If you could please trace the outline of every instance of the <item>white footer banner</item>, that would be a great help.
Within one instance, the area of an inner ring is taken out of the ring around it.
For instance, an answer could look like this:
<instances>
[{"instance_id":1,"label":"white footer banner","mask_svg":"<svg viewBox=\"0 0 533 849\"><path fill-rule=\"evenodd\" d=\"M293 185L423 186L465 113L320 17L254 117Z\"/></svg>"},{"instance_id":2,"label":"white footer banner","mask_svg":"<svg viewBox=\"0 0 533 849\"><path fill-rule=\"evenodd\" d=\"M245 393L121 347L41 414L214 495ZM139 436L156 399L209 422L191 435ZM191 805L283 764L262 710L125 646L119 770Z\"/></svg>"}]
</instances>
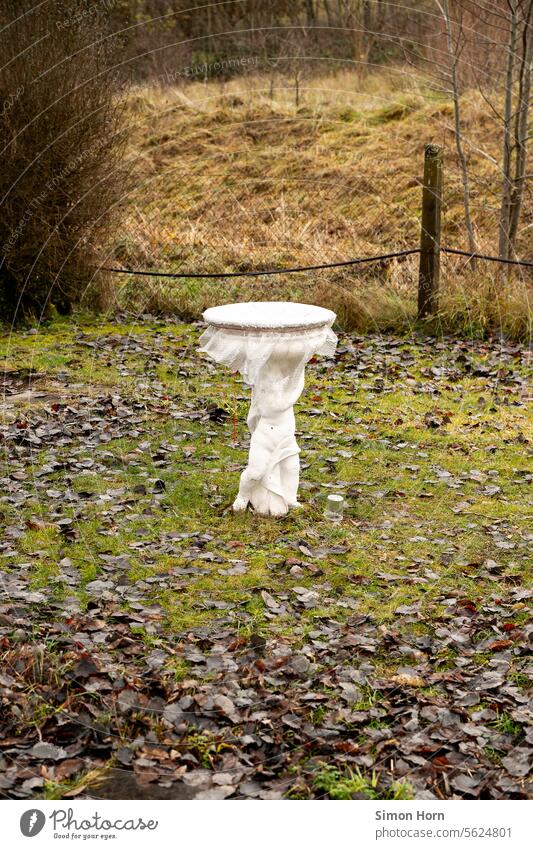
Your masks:
<instances>
[{"instance_id":1,"label":"white footer banner","mask_svg":"<svg viewBox=\"0 0 533 849\"><path fill-rule=\"evenodd\" d=\"M3 801L0 810L3 814L0 845L8 849L23 846L41 849L63 845L127 847L182 847L229 849L286 849L325 849L340 843L344 849L365 849L370 846L383 847L464 847L470 849L531 849L533 845L533 801L425 801L391 802L355 801L342 804L320 801L293 802L283 801L100 801L96 800L48 801L12 801Z\"/></svg>"}]
</instances>

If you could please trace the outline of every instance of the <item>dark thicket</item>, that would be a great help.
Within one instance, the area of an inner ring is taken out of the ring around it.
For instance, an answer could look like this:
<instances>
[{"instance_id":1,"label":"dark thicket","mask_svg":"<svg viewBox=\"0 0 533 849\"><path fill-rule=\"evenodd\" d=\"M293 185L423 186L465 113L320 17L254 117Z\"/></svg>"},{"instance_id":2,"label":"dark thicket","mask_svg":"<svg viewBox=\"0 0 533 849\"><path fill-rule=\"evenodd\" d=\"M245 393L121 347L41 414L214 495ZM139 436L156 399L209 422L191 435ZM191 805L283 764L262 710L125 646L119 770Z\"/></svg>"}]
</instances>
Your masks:
<instances>
[{"instance_id":1,"label":"dark thicket","mask_svg":"<svg viewBox=\"0 0 533 849\"><path fill-rule=\"evenodd\" d=\"M266 70L272 61L280 73L289 70L296 54L309 70L316 67L332 69L339 60L357 65L367 62L376 63L393 60L416 60L422 52L429 9L435 19L434 0L404 0L400 5L379 0L236 0L232 2L207 2L203 0L106 0L109 5L108 24L114 32L122 30L129 61L126 67L131 77L138 81L150 78L174 83L200 77L228 77L250 69L250 64L239 65L233 60L244 57L255 59L253 70Z\"/></svg>"},{"instance_id":2,"label":"dark thicket","mask_svg":"<svg viewBox=\"0 0 533 849\"><path fill-rule=\"evenodd\" d=\"M117 205L126 186L123 161L124 135L121 129L123 83L112 66L119 62L119 40L103 40L102 19L93 12L94 3L53 0L37 5L34 0L0 0L0 148L0 319L10 321L30 315L40 316L51 304L64 313L81 300L94 277L94 265L118 212Z\"/></svg>"}]
</instances>

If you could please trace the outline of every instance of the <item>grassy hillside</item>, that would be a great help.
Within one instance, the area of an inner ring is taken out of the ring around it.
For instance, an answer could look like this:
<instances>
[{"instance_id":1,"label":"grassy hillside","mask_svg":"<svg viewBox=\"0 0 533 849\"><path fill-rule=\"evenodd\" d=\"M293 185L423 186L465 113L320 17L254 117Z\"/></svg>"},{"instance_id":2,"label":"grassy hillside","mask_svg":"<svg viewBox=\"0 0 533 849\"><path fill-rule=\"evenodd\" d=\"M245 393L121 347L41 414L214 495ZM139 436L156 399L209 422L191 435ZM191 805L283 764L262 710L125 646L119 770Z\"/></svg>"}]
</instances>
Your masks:
<instances>
[{"instance_id":1,"label":"grassy hillside","mask_svg":"<svg viewBox=\"0 0 533 849\"><path fill-rule=\"evenodd\" d=\"M257 76L225 83L197 83L186 88L138 89L130 99L128 113L132 160L138 176L135 192L126 199L126 222L120 242L113 246L114 260L134 267L215 271L333 262L361 255L381 253L418 245L423 144L431 140L445 145L444 244L466 248L460 174L454 145L452 104L447 95L404 67L363 76L351 71L300 83L298 107L293 80ZM208 304L238 298L303 298L335 307L345 327L363 330L408 329L415 317L417 256L364 267L228 283L190 280L168 283L140 278L115 278L111 286L119 291L119 301L142 311L179 311L195 315ZM443 256L441 314L438 321L447 328L475 335L498 329L510 336L529 336L531 272L517 271L507 280L499 277L497 267L483 262L475 270L462 260ZM472 93L463 98L464 130L472 182L472 201L478 248L495 254L499 195L499 125L481 95ZM527 197L518 248L521 255L531 256L533 208Z\"/></svg>"}]
</instances>

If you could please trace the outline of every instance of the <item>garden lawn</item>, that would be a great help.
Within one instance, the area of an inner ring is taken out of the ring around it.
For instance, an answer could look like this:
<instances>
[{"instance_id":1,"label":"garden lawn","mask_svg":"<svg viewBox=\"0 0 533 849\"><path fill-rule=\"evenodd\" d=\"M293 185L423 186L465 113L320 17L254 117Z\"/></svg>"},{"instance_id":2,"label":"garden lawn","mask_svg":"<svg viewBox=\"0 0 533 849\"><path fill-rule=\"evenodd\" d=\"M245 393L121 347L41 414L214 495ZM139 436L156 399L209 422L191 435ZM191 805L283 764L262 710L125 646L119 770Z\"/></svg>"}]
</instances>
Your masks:
<instances>
[{"instance_id":1,"label":"garden lawn","mask_svg":"<svg viewBox=\"0 0 533 849\"><path fill-rule=\"evenodd\" d=\"M200 326L146 316L140 319L58 321L1 338L5 402L1 433L0 688L3 716L0 744L0 792L9 797L282 798L523 798L531 795L531 598L531 434L526 417L527 357L521 345L448 339L341 335L335 361L315 360L306 369L306 388L296 408L301 454L301 510L277 520L232 512L231 506L246 459L248 391L239 378L197 353ZM335 491L347 498L346 518L338 526L323 518L324 498Z\"/></svg>"}]
</instances>

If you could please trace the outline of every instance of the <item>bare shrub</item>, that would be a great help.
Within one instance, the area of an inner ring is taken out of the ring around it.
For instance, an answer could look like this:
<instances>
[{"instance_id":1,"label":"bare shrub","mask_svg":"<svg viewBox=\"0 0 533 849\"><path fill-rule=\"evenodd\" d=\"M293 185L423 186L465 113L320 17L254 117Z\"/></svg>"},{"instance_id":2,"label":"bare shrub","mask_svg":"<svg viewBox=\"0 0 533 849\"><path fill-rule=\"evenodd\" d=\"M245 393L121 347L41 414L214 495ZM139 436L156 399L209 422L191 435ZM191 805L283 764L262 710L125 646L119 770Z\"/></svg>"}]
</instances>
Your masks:
<instances>
[{"instance_id":1,"label":"bare shrub","mask_svg":"<svg viewBox=\"0 0 533 849\"><path fill-rule=\"evenodd\" d=\"M92 293L98 295L98 283L94 284L94 270L101 245L109 238L112 225L117 223L117 205L125 189L123 154L125 139L121 126L123 86L112 66L118 64L116 39L102 40L104 23L101 12L90 3L55 0L37 6L33 0L2 0L0 7L0 45L3 67L0 73L0 205L0 318L10 321L29 315L40 315L52 303L60 312L68 312L74 303L79 303L92 280Z\"/></svg>"}]
</instances>

